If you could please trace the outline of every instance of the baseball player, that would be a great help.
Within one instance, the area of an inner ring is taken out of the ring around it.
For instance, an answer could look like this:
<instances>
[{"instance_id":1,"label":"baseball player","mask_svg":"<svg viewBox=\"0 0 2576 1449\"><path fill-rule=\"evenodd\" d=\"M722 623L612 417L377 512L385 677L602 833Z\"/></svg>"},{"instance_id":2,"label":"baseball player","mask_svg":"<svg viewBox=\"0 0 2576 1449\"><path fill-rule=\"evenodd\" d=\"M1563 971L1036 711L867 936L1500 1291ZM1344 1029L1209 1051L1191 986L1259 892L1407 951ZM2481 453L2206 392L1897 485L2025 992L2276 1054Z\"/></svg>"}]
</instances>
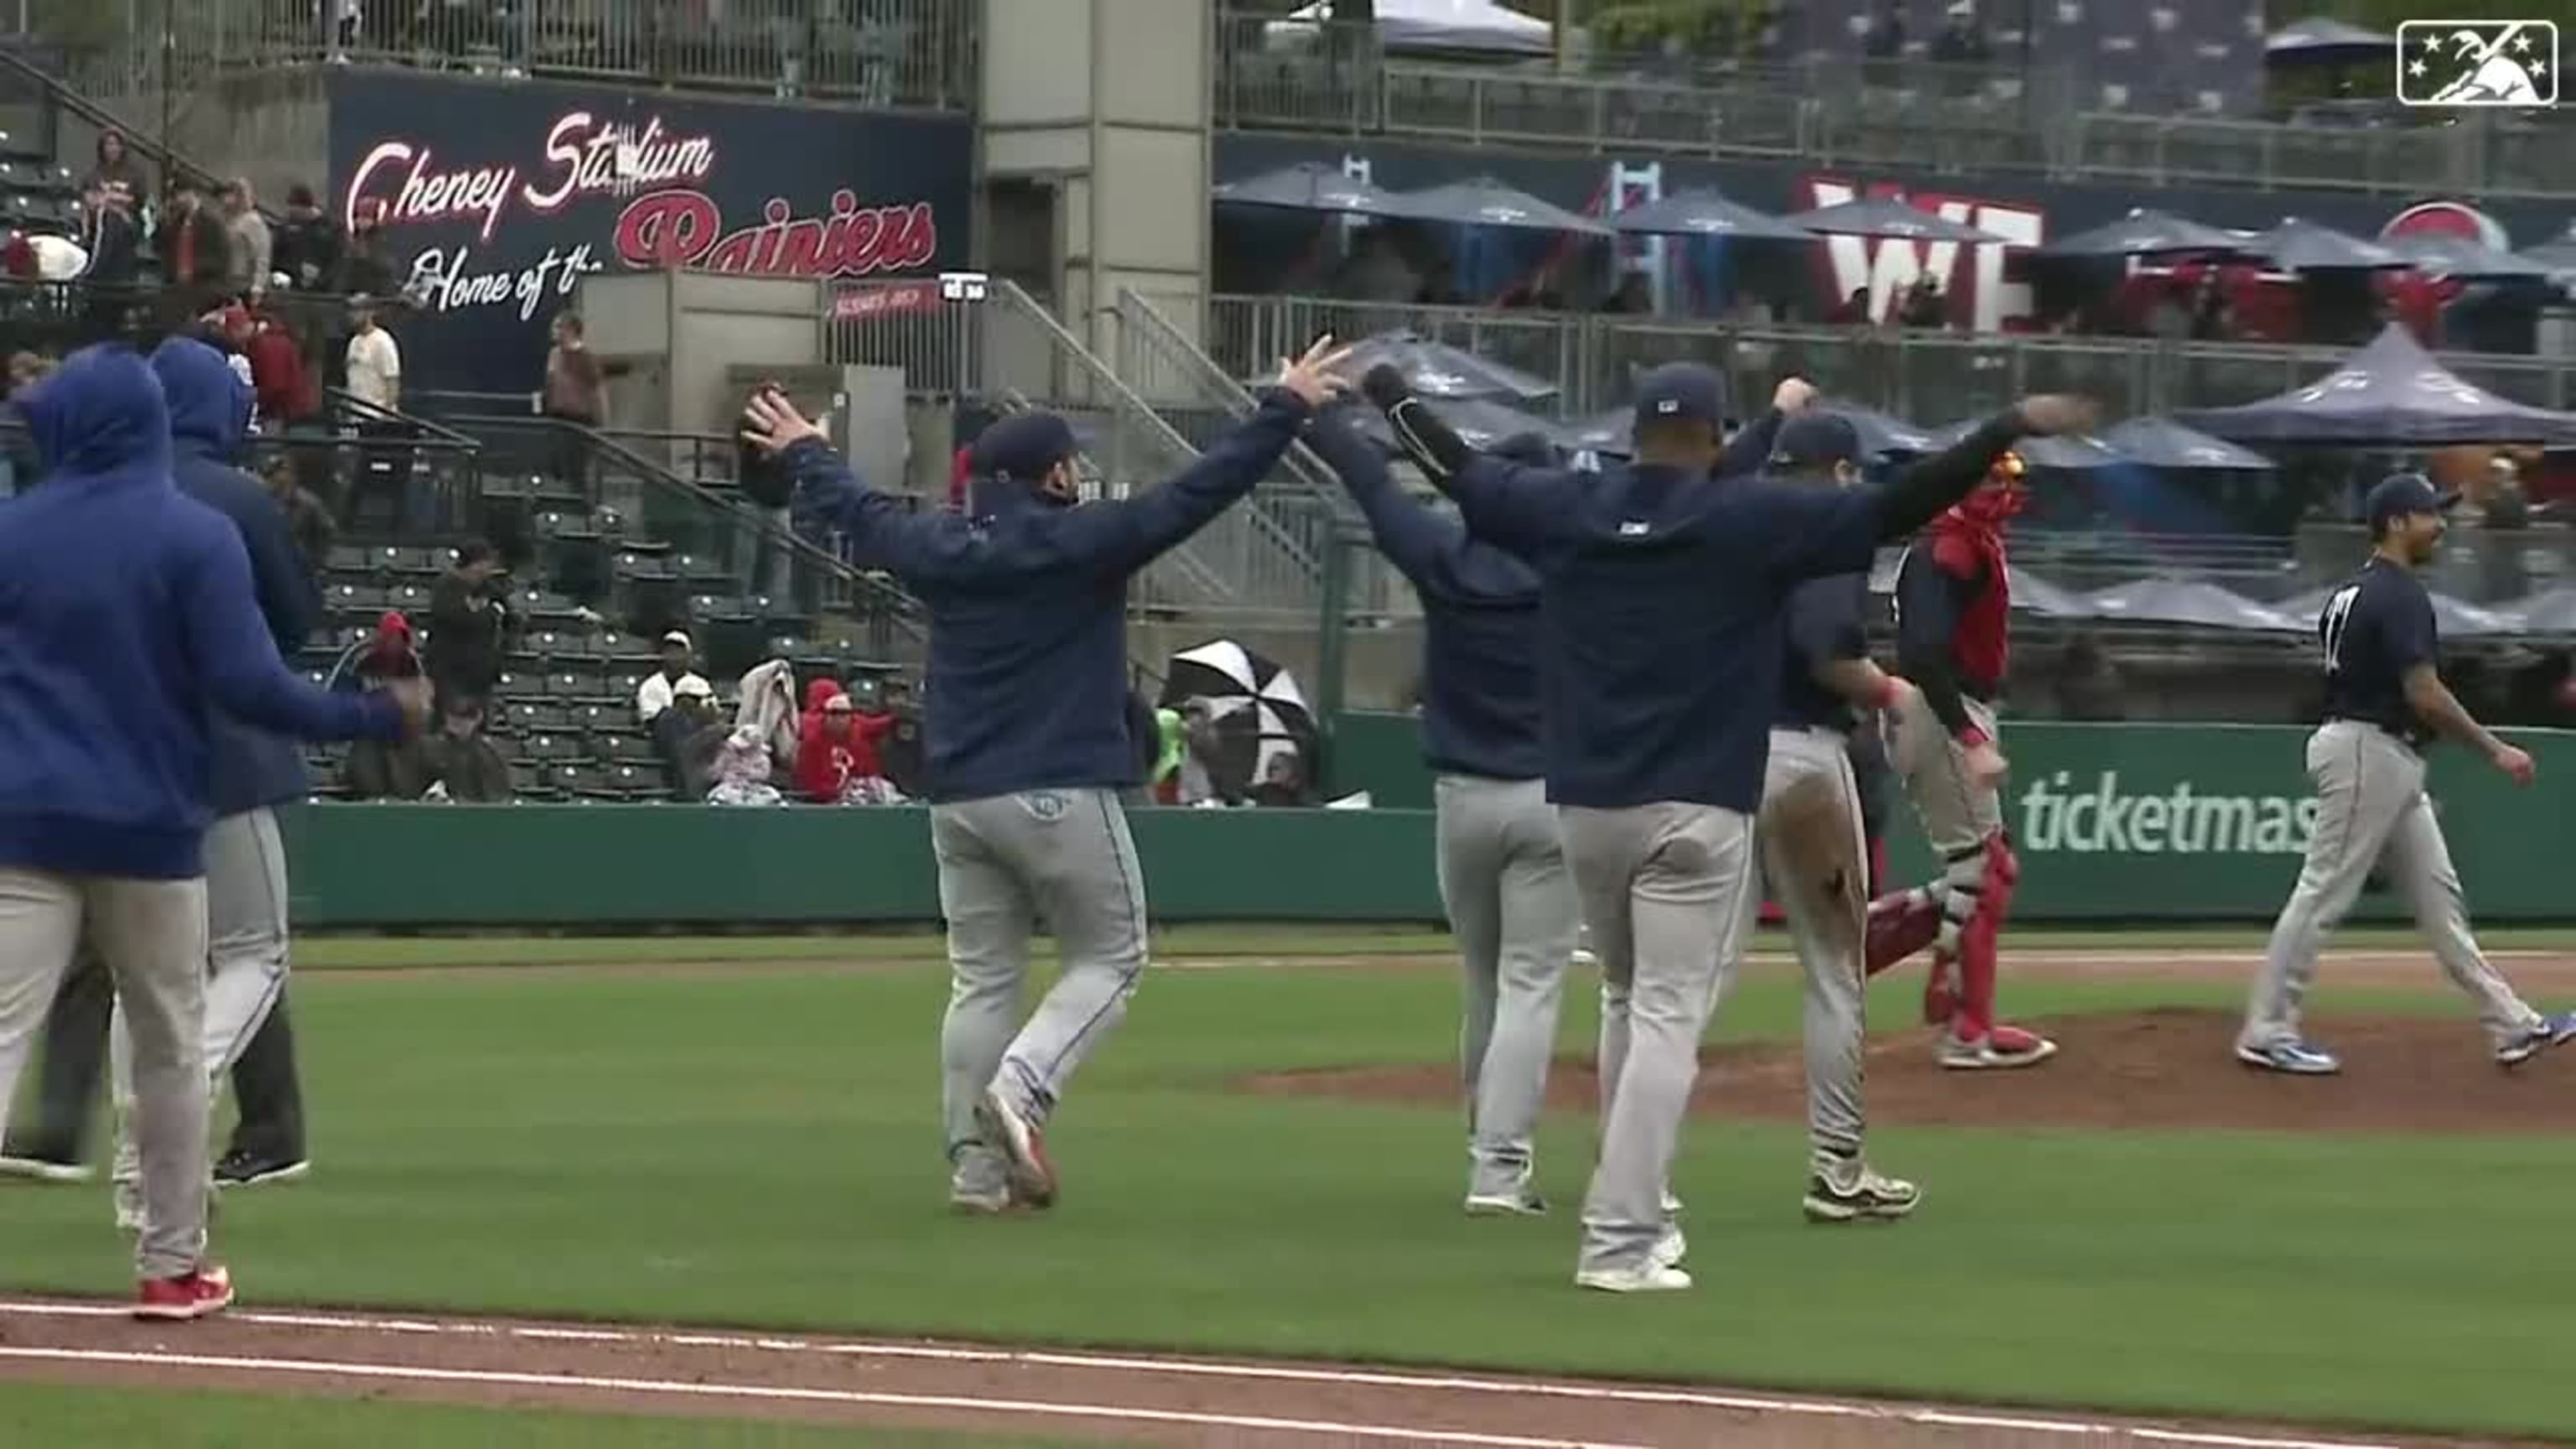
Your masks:
<instances>
[{"instance_id":1,"label":"baseball player","mask_svg":"<svg viewBox=\"0 0 2576 1449\"><path fill-rule=\"evenodd\" d=\"M1537 669L1539 579L1515 557L1469 536L1463 525L1404 496L1382 456L1336 408L1311 429L1309 444L1331 466L1367 518L1377 548L1416 589L1424 611L1422 741L1425 760L1436 773L1437 876L1444 908L1462 956L1464 997L1460 1060L1468 1108L1469 1172L1464 1208L1471 1215L1537 1215L1546 1207L1533 1185L1533 1132L1542 1105L1566 970L1577 927L1574 893L1543 784Z\"/></svg>"},{"instance_id":2,"label":"baseball player","mask_svg":"<svg viewBox=\"0 0 2576 1449\"><path fill-rule=\"evenodd\" d=\"M2409 903L2419 929L2451 981L2473 999L2498 1064L2511 1069L2576 1036L2576 1011L2545 1016L2524 1002L2485 958L2468 930L2461 885L2425 785L2423 746L2438 734L2468 744L2519 785L2529 786L2535 773L2531 756L2483 728L2441 682L2435 612L2415 572L2431 561L2446 530L2444 513L2456 500L2419 475L2401 473L2374 486L2364 503L2374 549L2362 569L2328 595L2317 626L2327 686L2323 722L2308 740L2305 765L2318 794L2318 811L2299 878L2274 928L2236 1046L2237 1059L2254 1068L2308 1076L2339 1072L2339 1058L2302 1037L2301 1007L2327 936L2341 923L2376 864Z\"/></svg>"},{"instance_id":3,"label":"baseball player","mask_svg":"<svg viewBox=\"0 0 2576 1449\"><path fill-rule=\"evenodd\" d=\"M1863 1063L1866 991L1861 952L1869 869L1862 803L1849 746L1861 714L1896 708L1913 690L1869 661L1864 621L1869 577L1865 571L1807 580L1789 596L1781 683L1756 827L1765 880L1781 907L1805 976L1804 1042L1808 1077L1811 1153L1803 1209L1810 1221L1829 1223L1899 1219L1911 1213L1921 1197L1915 1184L1875 1172L1864 1157ZM1785 424L1769 464L1775 477L1817 488L1846 489L1858 484L1863 451L1856 429L1845 418L1812 411ZM1984 465L1979 455L1949 465L1972 470Z\"/></svg>"},{"instance_id":4,"label":"baseball player","mask_svg":"<svg viewBox=\"0 0 2576 1449\"><path fill-rule=\"evenodd\" d=\"M84 936L107 962L133 1034L136 1104L132 1119L146 1213L136 1252L138 1317L194 1320L230 1304L234 1284L206 1252L208 1089L203 1043L208 952L207 854L211 709L267 730L311 738L390 737L418 728L429 704L423 684L364 698L325 693L290 670L258 609L243 540L230 522L173 488L169 420L160 381L133 351L112 345L84 349L24 398L23 409L50 476L0 516L0 743L0 1121L39 1023Z\"/></svg>"},{"instance_id":5,"label":"baseball player","mask_svg":"<svg viewBox=\"0 0 2576 1449\"><path fill-rule=\"evenodd\" d=\"M1900 671L1918 689L1885 719L1890 759L1944 872L1936 882L1874 904L1867 963L1873 975L1928 943L1935 949L1924 1000L1925 1022L1940 1027L1939 1062L1955 1070L2036 1066L2057 1052L2054 1041L1994 1019L1998 938L2020 869L2005 829L2000 787L2007 766L1995 742L1994 700L2008 663L2009 591L2004 529L2025 501L2025 465L2016 453L1996 458L1984 483L1938 518L1899 563L1894 601Z\"/></svg>"},{"instance_id":6,"label":"baseball player","mask_svg":"<svg viewBox=\"0 0 2576 1449\"><path fill-rule=\"evenodd\" d=\"M287 858L274 809L305 796L309 785L297 741L218 714L211 722L210 800L216 813L205 847L210 957L205 997L204 1056L212 1093L241 1059L284 989L289 961ZM181 492L222 514L240 534L251 565L255 598L282 655L300 649L320 608L318 590L278 506L264 484L231 466L250 423L252 395L215 348L187 337L160 343L150 359L169 406L175 477ZM111 1168L118 1221L138 1231L145 1217L139 1163L130 1128L134 1103L133 1054L122 1010L111 1031L111 1078L117 1137Z\"/></svg>"},{"instance_id":7,"label":"baseball player","mask_svg":"<svg viewBox=\"0 0 2576 1449\"><path fill-rule=\"evenodd\" d=\"M1144 882L1118 795L1142 778L1126 712L1125 602L1128 579L1211 521L1265 476L1340 382L1329 373L1339 357L1325 338L1283 370L1255 413L1168 485L1077 508L1074 433L1061 416L1028 412L996 422L976 441L971 508L915 517L898 498L859 483L819 430L773 389L754 398L745 414L745 438L793 475L798 511L849 538L857 564L896 574L929 606L931 625L924 728L931 827L954 988L942 1032L944 1114L954 1207L976 1213L1051 1206L1059 1188L1042 1133L1074 1074L1120 1019L1148 956ZM1063 965L1057 982L1024 1026L1016 1020L1032 931L1042 919L1058 939Z\"/></svg>"},{"instance_id":8,"label":"baseball player","mask_svg":"<svg viewBox=\"0 0 2576 1449\"><path fill-rule=\"evenodd\" d=\"M1605 977L1605 1010L1624 999L1619 1030L1604 1022L1602 1150L1585 1203L1577 1285L1613 1293L1688 1289L1692 1278L1671 1257L1666 1192L1705 1023L1731 979L1758 905L1753 833L1780 679L1784 599L1804 579L1866 570L1880 541L1905 536L1965 495L1978 479L1919 470L1886 490L1821 490L1718 474L1724 381L1704 365L1675 363L1649 371L1637 383L1635 462L1590 475L1524 468L1476 455L1414 398L1394 368L1373 368L1363 384L1413 452L1438 460L1430 477L1459 503L1471 532L1523 558L1541 578L1540 659L1546 777L1576 889ZM2024 431L2075 421L2081 410L2057 403L1998 418L1975 436L1998 456ZM1782 391L1793 410L1814 396L1800 382Z\"/></svg>"}]
</instances>

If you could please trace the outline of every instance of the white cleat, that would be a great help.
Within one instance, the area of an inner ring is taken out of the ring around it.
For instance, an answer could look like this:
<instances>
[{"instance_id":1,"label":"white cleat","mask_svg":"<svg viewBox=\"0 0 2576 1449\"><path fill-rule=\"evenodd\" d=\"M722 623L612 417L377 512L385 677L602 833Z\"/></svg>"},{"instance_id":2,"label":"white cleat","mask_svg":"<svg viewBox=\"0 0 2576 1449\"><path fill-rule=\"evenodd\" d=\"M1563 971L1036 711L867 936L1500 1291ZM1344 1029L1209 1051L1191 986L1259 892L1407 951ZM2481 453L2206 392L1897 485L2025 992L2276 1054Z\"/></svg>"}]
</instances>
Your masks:
<instances>
[{"instance_id":1,"label":"white cleat","mask_svg":"<svg viewBox=\"0 0 2576 1449\"><path fill-rule=\"evenodd\" d=\"M1577 1286L1589 1290L1623 1294L1680 1291L1694 1287L1692 1276L1677 1267L1661 1266L1650 1262L1635 1269L1617 1270L1593 1270L1578 1272L1575 1279Z\"/></svg>"}]
</instances>

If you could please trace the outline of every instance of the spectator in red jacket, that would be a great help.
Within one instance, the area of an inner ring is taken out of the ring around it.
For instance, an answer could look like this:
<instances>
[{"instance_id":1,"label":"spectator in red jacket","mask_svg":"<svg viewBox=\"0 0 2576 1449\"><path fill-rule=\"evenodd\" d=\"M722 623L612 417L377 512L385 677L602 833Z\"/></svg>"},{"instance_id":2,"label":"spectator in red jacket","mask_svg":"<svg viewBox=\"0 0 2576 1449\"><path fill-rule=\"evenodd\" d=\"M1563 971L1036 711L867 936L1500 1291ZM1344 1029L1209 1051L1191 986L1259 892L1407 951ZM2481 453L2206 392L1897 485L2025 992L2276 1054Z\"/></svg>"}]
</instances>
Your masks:
<instances>
[{"instance_id":1,"label":"spectator in red jacket","mask_svg":"<svg viewBox=\"0 0 2576 1449\"><path fill-rule=\"evenodd\" d=\"M866 804L893 803L901 798L883 775L881 743L894 726L894 717L880 708L863 715L850 695L835 681L817 680L808 689L809 708L803 718L795 767L799 795L815 804Z\"/></svg>"},{"instance_id":2,"label":"spectator in red jacket","mask_svg":"<svg viewBox=\"0 0 2576 1449\"><path fill-rule=\"evenodd\" d=\"M282 318L265 313L253 319L247 336L241 345L251 367L258 417L275 430L313 418L320 409L319 389L312 370L306 364L300 341Z\"/></svg>"}]
</instances>

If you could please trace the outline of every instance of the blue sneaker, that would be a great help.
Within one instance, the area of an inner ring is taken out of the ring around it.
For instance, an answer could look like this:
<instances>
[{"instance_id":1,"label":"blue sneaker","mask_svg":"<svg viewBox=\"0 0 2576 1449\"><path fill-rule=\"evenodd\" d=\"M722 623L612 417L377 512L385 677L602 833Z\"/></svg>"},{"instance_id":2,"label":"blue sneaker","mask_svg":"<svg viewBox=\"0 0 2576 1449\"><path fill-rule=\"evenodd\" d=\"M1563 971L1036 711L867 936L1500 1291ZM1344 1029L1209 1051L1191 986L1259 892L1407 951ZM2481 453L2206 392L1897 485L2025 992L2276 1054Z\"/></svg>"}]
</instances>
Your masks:
<instances>
[{"instance_id":1,"label":"blue sneaker","mask_svg":"<svg viewBox=\"0 0 2576 1449\"><path fill-rule=\"evenodd\" d=\"M2564 1012L2543 1017L2539 1022L2496 1050L2495 1056L2499 1065L2510 1068L2520 1065L2545 1050L2576 1039L2576 1012Z\"/></svg>"},{"instance_id":2,"label":"blue sneaker","mask_svg":"<svg viewBox=\"0 0 2576 1449\"><path fill-rule=\"evenodd\" d=\"M2286 1074L2323 1076L2337 1074L2341 1069L2341 1060L2331 1053L2302 1041L2285 1041L2258 1046L2238 1045L2235 1052L2238 1060L2249 1067Z\"/></svg>"}]
</instances>

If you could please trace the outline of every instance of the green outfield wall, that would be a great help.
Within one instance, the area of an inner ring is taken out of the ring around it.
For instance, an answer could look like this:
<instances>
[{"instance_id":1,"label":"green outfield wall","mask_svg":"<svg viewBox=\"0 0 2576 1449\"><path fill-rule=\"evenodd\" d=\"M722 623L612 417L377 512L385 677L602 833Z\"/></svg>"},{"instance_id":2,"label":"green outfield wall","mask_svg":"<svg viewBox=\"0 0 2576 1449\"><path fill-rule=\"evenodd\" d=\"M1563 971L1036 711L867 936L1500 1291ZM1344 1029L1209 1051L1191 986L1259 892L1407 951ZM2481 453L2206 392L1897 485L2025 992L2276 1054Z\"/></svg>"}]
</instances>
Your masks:
<instances>
[{"instance_id":1,"label":"green outfield wall","mask_svg":"<svg viewBox=\"0 0 2576 1449\"><path fill-rule=\"evenodd\" d=\"M599 927L718 923L779 924L931 922L939 912L922 811L806 808L747 810L645 805L447 806L318 804L288 812L296 922L307 927ZM2303 729L2263 726L2033 725L2007 725L2009 820L2025 862L2016 917L2057 921L2268 919L2294 879L2314 815L2302 769ZM1358 720L1340 736L1339 784L1371 790L1381 808L1363 811L1137 810L1132 819L1159 921L1436 921L1428 781L1411 752L1411 720L1382 716ZM2456 749L2436 752L2432 788L2477 920L2498 922L2576 919L2576 734L2517 735L2540 761L2540 784L2522 791ZM1899 880L1927 877L1931 866L1898 806L1892 863ZM2363 914L2384 919L2404 914L2393 898L2365 896Z\"/></svg>"}]
</instances>

